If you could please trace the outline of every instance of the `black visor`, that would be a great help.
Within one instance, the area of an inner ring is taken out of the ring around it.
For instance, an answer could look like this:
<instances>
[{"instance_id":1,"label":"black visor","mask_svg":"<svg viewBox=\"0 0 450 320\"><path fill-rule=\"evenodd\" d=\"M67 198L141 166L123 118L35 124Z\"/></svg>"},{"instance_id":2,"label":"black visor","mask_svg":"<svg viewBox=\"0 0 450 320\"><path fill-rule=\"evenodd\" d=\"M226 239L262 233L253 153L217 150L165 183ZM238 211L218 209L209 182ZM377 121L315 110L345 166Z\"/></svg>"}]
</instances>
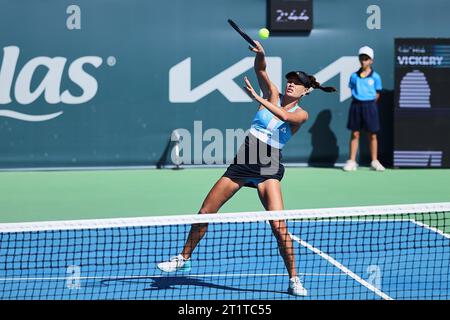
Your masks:
<instances>
[{"instance_id":1,"label":"black visor","mask_svg":"<svg viewBox=\"0 0 450 320\"><path fill-rule=\"evenodd\" d=\"M293 76L297 77L302 84L303 85L307 88L310 88L311 86L311 82L308 75L305 72L301 71L292 71L290 72L289 72L285 75L286 79Z\"/></svg>"}]
</instances>

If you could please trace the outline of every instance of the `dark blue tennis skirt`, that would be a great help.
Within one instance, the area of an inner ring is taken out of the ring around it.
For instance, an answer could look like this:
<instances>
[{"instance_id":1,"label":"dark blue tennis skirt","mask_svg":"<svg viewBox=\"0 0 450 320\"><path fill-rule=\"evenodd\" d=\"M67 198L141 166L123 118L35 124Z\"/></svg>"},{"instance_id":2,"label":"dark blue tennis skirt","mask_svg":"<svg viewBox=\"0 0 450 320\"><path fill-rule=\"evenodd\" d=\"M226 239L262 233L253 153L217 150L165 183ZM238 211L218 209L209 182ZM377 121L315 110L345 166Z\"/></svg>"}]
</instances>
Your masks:
<instances>
[{"instance_id":1,"label":"dark blue tennis skirt","mask_svg":"<svg viewBox=\"0 0 450 320\"><path fill-rule=\"evenodd\" d=\"M351 104L348 117L347 128L352 131L360 131L362 130L373 133L377 133L380 129L378 107L375 100L371 101L362 101L354 99Z\"/></svg>"},{"instance_id":2,"label":"dark blue tennis skirt","mask_svg":"<svg viewBox=\"0 0 450 320\"><path fill-rule=\"evenodd\" d=\"M268 179L276 179L281 181L283 177L285 169L281 162L282 157L281 150L270 146L249 133L246 137L244 142L241 146L233 161L229 166L223 176L244 181L244 186L256 188L258 184Z\"/></svg>"}]
</instances>

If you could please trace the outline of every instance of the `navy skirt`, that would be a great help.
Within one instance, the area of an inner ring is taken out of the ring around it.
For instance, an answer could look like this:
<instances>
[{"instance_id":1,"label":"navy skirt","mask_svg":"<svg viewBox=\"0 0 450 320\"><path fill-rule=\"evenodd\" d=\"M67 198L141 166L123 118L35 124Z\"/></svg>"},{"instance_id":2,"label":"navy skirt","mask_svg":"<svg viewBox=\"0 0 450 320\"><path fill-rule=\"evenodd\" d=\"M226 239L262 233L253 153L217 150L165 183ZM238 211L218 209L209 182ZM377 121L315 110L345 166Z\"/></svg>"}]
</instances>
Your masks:
<instances>
[{"instance_id":1,"label":"navy skirt","mask_svg":"<svg viewBox=\"0 0 450 320\"><path fill-rule=\"evenodd\" d=\"M223 176L244 181L244 186L249 187L256 188L258 184L268 179L276 179L281 181L283 177L285 169L281 162L282 157L281 150L270 146L249 133L246 137L238 152L229 166Z\"/></svg>"},{"instance_id":2,"label":"navy skirt","mask_svg":"<svg viewBox=\"0 0 450 320\"><path fill-rule=\"evenodd\" d=\"M377 133L380 129L378 107L375 100L369 101L362 101L354 99L351 104L348 117L347 128L352 131L359 131L363 130L372 133Z\"/></svg>"}]
</instances>

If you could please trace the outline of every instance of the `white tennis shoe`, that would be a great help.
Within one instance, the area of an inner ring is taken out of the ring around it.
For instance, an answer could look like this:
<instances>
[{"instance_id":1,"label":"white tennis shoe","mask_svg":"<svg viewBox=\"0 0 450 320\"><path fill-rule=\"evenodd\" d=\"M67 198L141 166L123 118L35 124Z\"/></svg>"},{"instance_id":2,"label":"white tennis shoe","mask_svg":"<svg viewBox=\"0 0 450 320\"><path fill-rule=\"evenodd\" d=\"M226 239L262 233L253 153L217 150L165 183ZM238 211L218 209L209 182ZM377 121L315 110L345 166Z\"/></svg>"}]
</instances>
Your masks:
<instances>
[{"instance_id":1,"label":"white tennis shoe","mask_svg":"<svg viewBox=\"0 0 450 320\"><path fill-rule=\"evenodd\" d=\"M344 171L348 172L352 171L356 171L357 169L358 163L357 165L356 161L351 160L347 160L347 161L344 167L343 168Z\"/></svg>"},{"instance_id":2,"label":"white tennis shoe","mask_svg":"<svg viewBox=\"0 0 450 320\"><path fill-rule=\"evenodd\" d=\"M161 271L170 273L171 272L179 271L186 272L191 270L191 263L190 259L185 259L180 253L180 255L172 257L169 261L159 263L157 266Z\"/></svg>"},{"instance_id":3,"label":"white tennis shoe","mask_svg":"<svg viewBox=\"0 0 450 320\"><path fill-rule=\"evenodd\" d=\"M383 165L377 160L373 160L371 163L371 169L377 171L385 171L385 169Z\"/></svg>"},{"instance_id":4,"label":"white tennis shoe","mask_svg":"<svg viewBox=\"0 0 450 320\"><path fill-rule=\"evenodd\" d=\"M299 278L300 277L294 277L289 280L289 284L288 293L292 295L299 296L305 296L307 295L307 291L303 286Z\"/></svg>"}]
</instances>

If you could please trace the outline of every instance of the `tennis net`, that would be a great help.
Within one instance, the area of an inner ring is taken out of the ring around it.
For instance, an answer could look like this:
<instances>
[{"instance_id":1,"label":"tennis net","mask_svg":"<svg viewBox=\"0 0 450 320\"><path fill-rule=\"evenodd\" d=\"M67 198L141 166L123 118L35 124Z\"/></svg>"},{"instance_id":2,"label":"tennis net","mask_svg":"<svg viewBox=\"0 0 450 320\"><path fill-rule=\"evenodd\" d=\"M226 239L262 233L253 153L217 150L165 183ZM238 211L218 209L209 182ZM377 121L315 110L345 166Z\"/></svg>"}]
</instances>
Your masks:
<instances>
[{"instance_id":1,"label":"tennis net","mask_svg":"<svg viewBox=\"0 0 450 320\"><path fill-rule=\"evenodd\" d=\"M450 203L429 203L426 204L359 207L204 215L173 216L144 218L112 219L0 224L0 299L148 299L185 300L272 299L450 299ZM302 283L308 292L306 296L295 296L288 293L289 277L269 221L285 220L294 251L295 268ZM192 224L200 225L208 223L208 232L193 253L190 270L180 270L173 273L164 273L157 268L157 264L179 254L182 249Z\"/></svg>"}]
</instances>

